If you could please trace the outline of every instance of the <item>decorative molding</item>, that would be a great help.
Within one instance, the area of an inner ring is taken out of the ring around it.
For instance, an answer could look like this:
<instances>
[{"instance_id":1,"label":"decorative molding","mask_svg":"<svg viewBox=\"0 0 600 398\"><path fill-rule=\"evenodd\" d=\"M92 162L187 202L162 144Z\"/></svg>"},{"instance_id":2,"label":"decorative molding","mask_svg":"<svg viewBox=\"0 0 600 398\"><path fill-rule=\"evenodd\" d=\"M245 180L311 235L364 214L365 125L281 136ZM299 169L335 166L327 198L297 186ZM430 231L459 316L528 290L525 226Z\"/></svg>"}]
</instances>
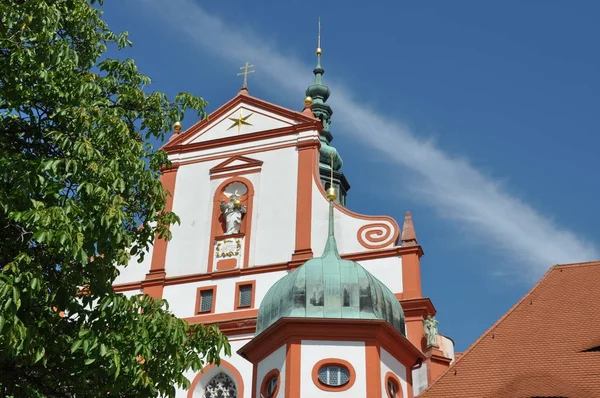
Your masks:
<instances>
[{"instance_id":1,"label":"decorative molding","mask_svg":"<svg viewBox=\"0 0 600 398\"><path fill-rule=\"evenodd\" d=\"M209 171L210 175L233 172L234 171L238 171L250 168L257 168L260 170L264 162L259 160L254 159L241 155L235 155L213 167ZM230 165L234 163L239 161L244 162L241 164Z\"/></svg>"},{"instance_id":2,"label":"decorative molding","mask_svg":"<svg viewBox=\"0 0 600 398\"><path fill-rule=\"evenodd\" d=\"M397 241L397 237L389 224L382 222L376 222L374 223L366 224L359 228L357 232L357 241L364 247L370 249L379 249L394 245Z\"/></svg>"},{"instance_id":3,"label":"decorative molding","mask_svg":"<svg viewBox=\"0 0 600 398\"><path fill-rule=\"evenodd\" d=\"M167 286L210 280L216 280L226 278L237 277L245 275L255 275L263 273L292 270L303 264L306 260L301 259L280 263L275 263L264 265L258 265L246 268L238 268L231 270L192 274L168 277L156 280ZM361 261L394 257L403 257L407 255L422 253L421 246L401 247L395 247L391 248L351 253L341 254L342 260ZM142 286L145 281L139 281L112 285L115 292L122 292L142 289ZM402 300L402 293L397 293L396 297Z\"/></svg>"}]
</instances>

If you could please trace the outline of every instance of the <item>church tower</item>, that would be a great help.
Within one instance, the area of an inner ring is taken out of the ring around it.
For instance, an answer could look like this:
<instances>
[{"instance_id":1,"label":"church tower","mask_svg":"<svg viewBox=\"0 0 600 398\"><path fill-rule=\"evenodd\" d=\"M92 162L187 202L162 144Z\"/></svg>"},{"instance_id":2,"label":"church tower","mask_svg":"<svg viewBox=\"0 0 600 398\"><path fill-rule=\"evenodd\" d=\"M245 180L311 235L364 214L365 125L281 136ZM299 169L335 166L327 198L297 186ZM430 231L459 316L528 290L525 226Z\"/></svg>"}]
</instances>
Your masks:
<instances>
[{"instance_id":1,"label":"church tower","mask_svg":"<svg viewBox=\"0 0 600 398\"><path fill-rule=\"evenodd\" d=\"M448 367L454 356L452 340L438 334L433 303L421 294L421 250L410 213L406 213L402 229L392 217L362 215L349 210L346 200L350 186L341 169L343 160L331 142L332 108L326 103L331 91L322 81L320 34L314 84L307 88L303 110L291 110L252 96L246 86L250 65L243 66L244 83L239 93L204 119L184 130L178 122L168 142L164 146L172 165L162 173L161 181L170 194L166 207L180 216L181 224L171 226L172 240L157 239L141 263L134 257L117 278L114 289L127 295L144 294L168 300L173 314L191 323L216 324L229 338L233 354L223 359L220 366L208 365L203 372L186 374L192 383L188 391L177 391L177 397L271 398L276 397L414 397Z\"/></svg>"}]
</instances>

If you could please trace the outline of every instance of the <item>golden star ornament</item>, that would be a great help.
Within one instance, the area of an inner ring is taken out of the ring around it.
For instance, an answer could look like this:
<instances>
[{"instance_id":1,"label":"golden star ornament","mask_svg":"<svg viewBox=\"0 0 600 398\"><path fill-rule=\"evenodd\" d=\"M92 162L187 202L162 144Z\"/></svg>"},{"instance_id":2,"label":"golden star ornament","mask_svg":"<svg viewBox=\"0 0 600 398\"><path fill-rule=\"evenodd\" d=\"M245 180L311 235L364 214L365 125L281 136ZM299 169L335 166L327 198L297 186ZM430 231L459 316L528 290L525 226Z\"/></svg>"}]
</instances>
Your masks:
<instances>
[{"instance_id":1,"label":"golden star ornament","mask_svg":"<svg viewBox=\"0 0 600 398\"><path fill-rule=\"evenodd\" d=\"M248 118L254 114L252 113L248 114L247 116L243 116L241 110L238 118L227 118L230 120L234 122L227 130L228 130L236 126L237 126L238 133L240 132L243 125L247 125L252 126L252 124L248 122L247 121Z\"/></svg>"}]
</instances>

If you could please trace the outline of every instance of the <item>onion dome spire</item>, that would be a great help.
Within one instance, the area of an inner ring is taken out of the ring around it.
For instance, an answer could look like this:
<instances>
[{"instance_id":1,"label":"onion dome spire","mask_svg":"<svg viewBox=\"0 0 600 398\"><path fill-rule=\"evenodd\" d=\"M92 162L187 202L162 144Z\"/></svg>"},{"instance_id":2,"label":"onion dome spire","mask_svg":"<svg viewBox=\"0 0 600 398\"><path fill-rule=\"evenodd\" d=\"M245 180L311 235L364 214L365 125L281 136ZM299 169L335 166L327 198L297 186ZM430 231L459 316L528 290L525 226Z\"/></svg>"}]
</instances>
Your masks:
<instances>
[{"instance_id":1,"label":"onion dome spire","mask_svg":"<svg viewBox=\"0 0 600 398\"><path fill-rule=\"evenodd\" d=\"M324 183L330 167L330 159L333 154L334 161L333 164L333 169L336 173L336 184L340 189L339 199L343 205L345 202L345 196L347 191L350 187L347 181L341 172L339 172L343 164L342 159L335 147L331 145L333 137L330 131L331 119L333 112L330 106L326 103L331 93L329 88L323 84L323 76L325 71L322 65L322 57L323 51L321 45L321 21L319 17L317 48L316 51L317 59L317 63L313 72L315 76L315 82L307 88L305 93L312 101L310 107L313 115L322 122L323 128L320 133L321 148L320 149L320 173Z\"/></svg>"}]
</instances>

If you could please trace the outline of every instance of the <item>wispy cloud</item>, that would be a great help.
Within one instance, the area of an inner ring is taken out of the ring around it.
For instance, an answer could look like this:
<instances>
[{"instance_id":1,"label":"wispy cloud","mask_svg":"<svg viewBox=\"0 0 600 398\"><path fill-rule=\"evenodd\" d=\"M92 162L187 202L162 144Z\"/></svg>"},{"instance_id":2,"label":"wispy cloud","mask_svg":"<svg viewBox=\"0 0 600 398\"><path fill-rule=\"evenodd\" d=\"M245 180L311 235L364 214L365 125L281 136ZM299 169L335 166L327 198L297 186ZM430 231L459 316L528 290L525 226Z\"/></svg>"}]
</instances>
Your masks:
<instances>
[{"instance_id":1,"label":"wispy cloud","mask_svg":"<svg viewBox=\"0 0 600 398\"><path fill-rule=\"evenodd\" d=\"M466 160L453 157L431 143L421 140L406 127L354 100L350 88L335 85L335 79L328 79L328 84L335 94L336 128L383 155L389 163L398 167L407 168L420 177L417 186L419 197L424 199L442 215L460 223L478 236L486 238L495 249L501 249L513 260L526 266L532 278L537 278L551 264L592 260L598 258L598 252L594 245L579 238L572 232L560 226L508 192L498 183L473 167ZM295 97L304 91L310 78L308 72L312 68L293 58L284 55L277 49L285 43L267 43L254 32L235 30L219 17L208 13L190 0L171 0L167 2L155 0L142 0L147 11L155 13L171 31L178 29L190 43L205 52L211 53L236 66L250 59L261 66L261 74L272 81L279 91L285 90Z\"/></svg>"}]
</instances>

